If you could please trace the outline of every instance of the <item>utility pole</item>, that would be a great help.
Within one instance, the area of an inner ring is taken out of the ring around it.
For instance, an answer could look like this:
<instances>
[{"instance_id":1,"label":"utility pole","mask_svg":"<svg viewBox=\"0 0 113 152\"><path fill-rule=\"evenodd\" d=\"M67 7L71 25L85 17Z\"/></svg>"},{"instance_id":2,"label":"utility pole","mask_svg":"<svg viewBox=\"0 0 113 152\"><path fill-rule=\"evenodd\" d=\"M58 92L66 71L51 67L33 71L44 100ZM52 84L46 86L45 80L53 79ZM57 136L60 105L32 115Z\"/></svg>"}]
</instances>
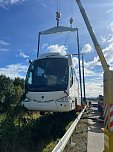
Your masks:
<instances>
[{"instance_id":1,"label":"utility pole","mask_svg":"<svg viewBox=\"0 0 113 152\"><path fill-rule=\"evenodd\" d=\"M78 54L78 58L79 72L79 76L80 84L80 88L81 102L81 106L83 104L83 100L82 91L82 82L81 71L80 58L80 51L79 42L79 38L78 29L77 31L77 40Z\"/></svg>"},{"instance_id":2,"label":"utility pole","mask_svg":"<svg viewBox=\"0 0 113 152\"><path fill-rule=\"evenodd\" d=\"M83 52L82 54L82 69L83 81L83 90L84 94L83 98L83 102L86 103L86 99L85 90L85 81L84 68L84 61Z\"/></svg>"}]
</instances>

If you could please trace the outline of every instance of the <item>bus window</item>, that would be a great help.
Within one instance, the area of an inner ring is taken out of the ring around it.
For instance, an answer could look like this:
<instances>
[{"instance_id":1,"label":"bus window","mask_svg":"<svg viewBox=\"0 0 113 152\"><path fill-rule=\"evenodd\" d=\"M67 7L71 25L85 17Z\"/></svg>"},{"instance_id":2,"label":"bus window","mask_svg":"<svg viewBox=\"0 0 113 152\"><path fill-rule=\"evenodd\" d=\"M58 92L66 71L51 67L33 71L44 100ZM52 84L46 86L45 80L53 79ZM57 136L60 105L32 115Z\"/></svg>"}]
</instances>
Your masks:
<instances>
[{"instance_id":1,"label":"bus window","mask_svg":"<svg viewBox=\"0 0 113 152\"><path fill-rule=\"evenodd\" d=\"M71 66L70 78L70 87L72 87L73 83L73 70Z\"/></svg>"}]
</instances>

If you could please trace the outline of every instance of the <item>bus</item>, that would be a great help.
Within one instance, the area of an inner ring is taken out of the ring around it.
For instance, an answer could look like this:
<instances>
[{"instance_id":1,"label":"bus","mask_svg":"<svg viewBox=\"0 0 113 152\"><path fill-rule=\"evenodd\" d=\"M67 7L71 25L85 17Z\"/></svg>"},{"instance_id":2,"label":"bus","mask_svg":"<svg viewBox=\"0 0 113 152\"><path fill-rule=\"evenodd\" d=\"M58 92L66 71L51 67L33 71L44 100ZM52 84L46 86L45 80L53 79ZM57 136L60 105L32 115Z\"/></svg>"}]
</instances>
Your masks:
<instances>
[{"instance_id":1,"label":"bus","mask_svg":"<svg viewBox=\"0 0 113 152\"><path fill-rule=\"evenodd\" d=\"M52 53L46 53L41 55L36 59L30 63L27 73L25 83L25 90L26 96L25 100L24 100L20 103L29 110L38 111L43 113L48 112L64 112L75 111L77 105L81 105L80 95L79 90L79 84L75 70L73 62L72 55L70 54L66 55L62 55L59 53L56 52Z\"/></svg>"}]
</instances>

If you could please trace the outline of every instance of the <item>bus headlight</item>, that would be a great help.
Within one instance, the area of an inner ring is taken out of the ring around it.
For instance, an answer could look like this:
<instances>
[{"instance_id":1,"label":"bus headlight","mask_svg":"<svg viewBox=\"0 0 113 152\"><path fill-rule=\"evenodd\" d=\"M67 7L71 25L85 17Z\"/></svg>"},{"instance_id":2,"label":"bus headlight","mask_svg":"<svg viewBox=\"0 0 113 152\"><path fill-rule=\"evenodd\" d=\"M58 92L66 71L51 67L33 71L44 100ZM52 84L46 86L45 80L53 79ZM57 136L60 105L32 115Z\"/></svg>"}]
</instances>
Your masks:
<instances>
[{"instance_id":1,"label":"bus headlight","mask_svg":"<svg viewBox=\"0 0 113 152\"><path fill-rule=\"evenodd\" d=\"M68 101L68 97L67 96L62 98L61 98L55 101L58 102L67 102Z\"/></svg>"}]
</instances>

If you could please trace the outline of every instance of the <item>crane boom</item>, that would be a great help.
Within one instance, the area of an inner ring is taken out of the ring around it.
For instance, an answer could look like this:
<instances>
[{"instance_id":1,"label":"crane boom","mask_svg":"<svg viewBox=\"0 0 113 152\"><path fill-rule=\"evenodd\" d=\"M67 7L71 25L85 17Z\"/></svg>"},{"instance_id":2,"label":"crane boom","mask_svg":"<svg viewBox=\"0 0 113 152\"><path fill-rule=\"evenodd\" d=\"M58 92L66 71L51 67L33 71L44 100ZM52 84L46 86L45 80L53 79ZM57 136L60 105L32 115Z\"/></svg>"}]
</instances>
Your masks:
<instances>
[{"instance_id":1,"label":"crane boom","mask_svg":"<svg viewBox=\"0 0 113 152\"><path fill-rule=\"evenodd\" d=\"M102 50L98 42L96 37L90 24L89 20L87 16L84 8L83 7L81 2L79 1L81 0L76 0L77 3L83 18L89 33L93 42L95 48L99 57L104 71L109 71L109 66L106 61L106 60L102 52Z\"/></svg>"}]
</instances>

